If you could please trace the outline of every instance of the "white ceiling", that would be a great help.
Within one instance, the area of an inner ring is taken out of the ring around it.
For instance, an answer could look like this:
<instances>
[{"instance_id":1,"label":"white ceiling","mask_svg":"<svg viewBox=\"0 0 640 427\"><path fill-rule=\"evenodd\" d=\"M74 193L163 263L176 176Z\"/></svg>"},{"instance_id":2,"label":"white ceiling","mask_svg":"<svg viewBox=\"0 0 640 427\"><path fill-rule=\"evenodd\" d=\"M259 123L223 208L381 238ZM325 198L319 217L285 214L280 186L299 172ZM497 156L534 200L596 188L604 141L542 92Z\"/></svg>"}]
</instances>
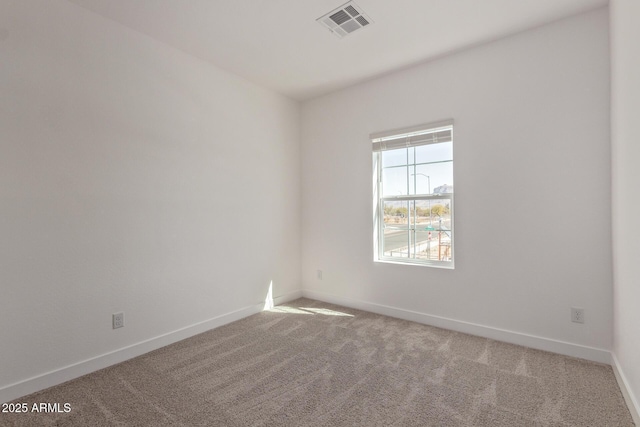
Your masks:
<instances>
[{"instance_id":1,"label":"white ceiling","mask_svg":"<svg viewBox=\"0 0 640 427\"><path fill-rule=\"evenodd\" d=\"M298 100L308 99L389 72L565 17L606 5L609 0L354 0L375 23L342 39L338 38L314 21L348 0L68 0L263 86Z\"/></svg>"}]
</instances>

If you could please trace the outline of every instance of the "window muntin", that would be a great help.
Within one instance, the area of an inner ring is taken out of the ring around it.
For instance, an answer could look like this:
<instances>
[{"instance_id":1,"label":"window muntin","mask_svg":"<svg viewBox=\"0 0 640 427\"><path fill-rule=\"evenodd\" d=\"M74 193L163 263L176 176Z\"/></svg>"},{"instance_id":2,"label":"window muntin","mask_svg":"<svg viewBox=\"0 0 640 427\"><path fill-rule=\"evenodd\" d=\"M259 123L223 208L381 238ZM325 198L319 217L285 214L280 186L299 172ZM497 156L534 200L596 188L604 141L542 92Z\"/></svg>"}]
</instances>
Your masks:
<instances>
[{"instance_id":1,"label":"window muntin","mask_svg":"<svg viewBox=\"0 0 640 427\"><path fill-rule=\"evenodd\" d=\"M374 145L374 162L377 178L374 191L377 199L375 203L376 241L376 260L453 268L453 157L452 124L419 131L418 137L413 134L401 134L391 135L384 138L372 138Z\"/></svg>"}]
</instances>

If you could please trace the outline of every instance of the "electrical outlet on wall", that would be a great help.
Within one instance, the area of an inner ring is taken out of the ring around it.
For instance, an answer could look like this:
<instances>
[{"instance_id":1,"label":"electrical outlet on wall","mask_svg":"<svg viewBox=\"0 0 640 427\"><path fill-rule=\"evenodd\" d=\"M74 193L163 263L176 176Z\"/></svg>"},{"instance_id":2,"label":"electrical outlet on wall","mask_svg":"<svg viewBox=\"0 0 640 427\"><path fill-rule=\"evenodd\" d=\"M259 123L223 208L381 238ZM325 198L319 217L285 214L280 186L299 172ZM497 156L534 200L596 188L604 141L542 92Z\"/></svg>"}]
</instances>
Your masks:
<instances>
[{"instance_id":1,"label":"electrical outlet on wall","mask_svg":"<svg viewBox=\"0 0 640 427\"><path fill-rule=\"evenodd\" d=\"M118 313L114 313L112 316L112 323L113 329L121 328L124 327L124 314L125 313L122 312Z\"/></svg>"},{"instance_id":2,"label":"electrical outlet on wall","mask_svg":"<svg viewBox=\"0 0 640 427\"><path fill-rule=\"evenodd\" d=\"M584 323L584 310L585 309L572 307L571 310L571 321L577 323Z\"/></svg>"}]
</instances>

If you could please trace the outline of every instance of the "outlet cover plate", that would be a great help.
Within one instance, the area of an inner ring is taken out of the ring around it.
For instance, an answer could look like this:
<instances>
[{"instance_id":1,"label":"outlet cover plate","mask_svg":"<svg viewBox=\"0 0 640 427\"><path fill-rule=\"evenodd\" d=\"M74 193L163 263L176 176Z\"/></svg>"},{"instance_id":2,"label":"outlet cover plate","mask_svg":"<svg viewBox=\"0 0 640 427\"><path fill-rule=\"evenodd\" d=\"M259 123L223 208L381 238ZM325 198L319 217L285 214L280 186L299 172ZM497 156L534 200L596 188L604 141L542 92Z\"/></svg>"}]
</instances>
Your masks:
<instances>
[{"instance_id":1,"label":"outlet cover plate","mask_svg":"<svg viewBox=\"0 0 640 427\"><path fill-rule=\"evenodd\" d=\"M124 327L124 315L123 311L118 313L114 313L112 316L112 323L113 329L121 328Z\"/></svg>"},{"instance_id":2,"label":"outlet cover plate","mask_svg":"<svg viewBox=\"0 0 640 427\"><path fill-rule=\"evenodd\" d=\"M571 310L571 321L576 323L580 323L583 324L584 322L584 310L585 309L572 307Z\"/></svg>"}]
</instances>

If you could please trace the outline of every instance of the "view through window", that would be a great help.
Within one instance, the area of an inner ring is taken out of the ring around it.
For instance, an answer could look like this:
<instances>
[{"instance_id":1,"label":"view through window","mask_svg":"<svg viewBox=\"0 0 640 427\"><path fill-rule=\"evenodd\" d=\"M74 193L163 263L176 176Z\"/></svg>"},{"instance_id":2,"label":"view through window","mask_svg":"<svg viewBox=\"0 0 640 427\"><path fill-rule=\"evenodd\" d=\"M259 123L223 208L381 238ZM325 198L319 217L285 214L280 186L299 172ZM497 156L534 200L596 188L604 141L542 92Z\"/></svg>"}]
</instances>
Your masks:
<instances>
[{"instance_id":1,"label":"view through window","mask_svg":"<svg viewBox=\"0 0 640 427\"><path fill-rule=\"evenodd\" d=\"M375 205L377 260L447 267L453 268L453 124L442 124L379 136L372 135L374 162L377 177L374 192L376 199Z\"/></svg>"}]
</instances>

